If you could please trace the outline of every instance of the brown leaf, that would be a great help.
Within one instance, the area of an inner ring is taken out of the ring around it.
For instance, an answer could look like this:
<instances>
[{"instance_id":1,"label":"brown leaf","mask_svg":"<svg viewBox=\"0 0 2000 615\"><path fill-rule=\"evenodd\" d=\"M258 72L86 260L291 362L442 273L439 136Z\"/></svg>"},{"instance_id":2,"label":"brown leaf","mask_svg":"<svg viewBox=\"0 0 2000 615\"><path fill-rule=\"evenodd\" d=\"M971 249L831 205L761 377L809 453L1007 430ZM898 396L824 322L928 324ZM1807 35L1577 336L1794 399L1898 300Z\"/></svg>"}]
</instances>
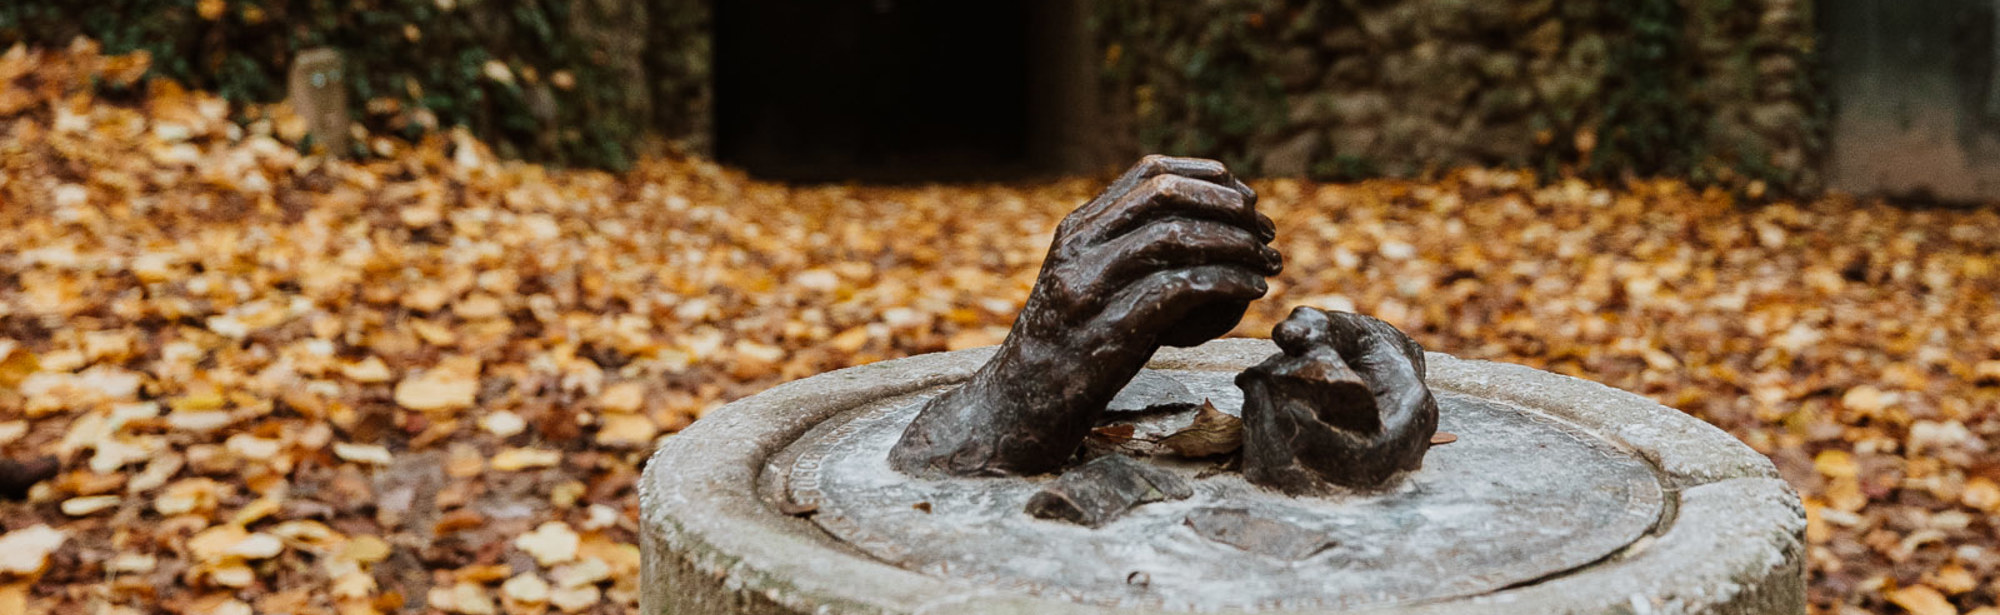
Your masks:
<instances>
[{"instance_id":1,"label":"brown leaf","mask_svg":"<svg viewBox=\"0 0 2000 615\"><path fill-rule=\"evenodd\" d=\"M1238 417L1220 411L1208 400L1204 400L1195 417L1188 426L1160 439L1158 445L1161 450L1184 457L1197 458L1231 453L1241 448L1243 442L1242 423Z\"/></svg>"},{"instance_id":2,"label":"brown leaf","mask_svg":"<svg viewBox=\"0 0 2000 615\"><path fill-rule=\"evenodd\" d=\"M1117 425L1105 425L1092 428L1088 438L1099 443L1112 446L1121 445L1134 439L1136 427L1131 424L1121 424Z\"/></svg>"},{"instance_id":3,"label":"brown leaf","mask_svg":"<svg viewBox=\"0 0 2000 615\"><path fill-rule=\"evenodd\" d=\"M1886 595L1889 601L1906 610L1912 615L1958 615L1958 609L1947 600L1943 594L1930 587L1922 585L1913 585L1889 591Z\"/></svg>"}]
</instances>

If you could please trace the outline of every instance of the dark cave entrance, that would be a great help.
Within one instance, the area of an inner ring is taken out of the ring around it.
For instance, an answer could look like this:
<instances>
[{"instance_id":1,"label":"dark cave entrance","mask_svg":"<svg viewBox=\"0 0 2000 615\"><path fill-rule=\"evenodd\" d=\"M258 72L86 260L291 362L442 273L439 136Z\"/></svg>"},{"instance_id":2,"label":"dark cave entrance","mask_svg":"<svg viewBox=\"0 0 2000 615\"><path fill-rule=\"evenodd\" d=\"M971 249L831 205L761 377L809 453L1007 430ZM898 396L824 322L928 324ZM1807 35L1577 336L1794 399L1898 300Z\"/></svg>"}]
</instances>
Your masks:
<instances>
[{"instance_id":1,"label":"dark cave entrance","mask_svg":"<svg viewBox=\"0 0 2000 615\"><path fill-rule=\"evenodd\" d=\"M1094 104L1086 71L1077 70L1081 16L1062 0L978 2L941 2L926 0L728 0L714 3L715 144L717 159L766 179L807 182L852 180L886 182L1008 179L1077 165L1061 144L1074 140L1059 133L1077 127L1075 104Z\"/></svg>"}]
</instances>

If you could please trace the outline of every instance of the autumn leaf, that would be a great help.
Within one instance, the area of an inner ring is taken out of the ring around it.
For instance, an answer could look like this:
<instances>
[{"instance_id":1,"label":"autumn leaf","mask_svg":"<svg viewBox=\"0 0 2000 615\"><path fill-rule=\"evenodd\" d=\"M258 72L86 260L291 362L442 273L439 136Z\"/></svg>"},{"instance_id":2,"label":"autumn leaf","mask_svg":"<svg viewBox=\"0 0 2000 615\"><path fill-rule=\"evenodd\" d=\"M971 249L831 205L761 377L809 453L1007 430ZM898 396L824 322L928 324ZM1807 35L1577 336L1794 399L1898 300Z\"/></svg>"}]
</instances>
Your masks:
<instances>
[{"instance_id":1,"label":"autumn leaf","mask_svg":"<svg viewBox=\"0 0 2000 615\"><path fill-rule=\"evenodd\" d=\"M1241 448L1243 441L1242 424L1239 418L1216 409L1211 401L1205 399L1189 425L1160 439L1157 443L1159 449L1172 454L1193 458L1206 457L1231 453Z\"/></svg>"},{"instance_id":2,"label":"autumn leaf","mask_svg":"<svg viewBox=\"0 0 2000 615\"><path fill-rule=\"evenodd\" d=\"M1108 446L1118 446L1133 440L1135 436L1136 426L1131 424L1119 424L1117 425L1105 425L1092 428L1088 438L1098 443Z\"/></svg>"},{"instance_id":3,"label":"autumn leaf","mask_svg":"<svg viewBox=\"0 0 2000 615\"><path fill-rule=\"evenodd\" d=\"M1887 593L1888 600L1906 610L1912 615L1958 615L1959 611L1938 591L1928 586L1916 585L1896 589Z\"/></svg>"},{"instance_id":4,"label":"autumn leaf","mask_svg":"<svg viewBox=\"0 0 2000 615\"><path fill-rule=\"evenodd\" d=\"M408 409L427 412L457 410L473 407L479 386L478 380L479 364L477 360L462 357L443 364L421 375L405 379L396 386L394 395L397 403Z\"/></svg>"}]
</instances>

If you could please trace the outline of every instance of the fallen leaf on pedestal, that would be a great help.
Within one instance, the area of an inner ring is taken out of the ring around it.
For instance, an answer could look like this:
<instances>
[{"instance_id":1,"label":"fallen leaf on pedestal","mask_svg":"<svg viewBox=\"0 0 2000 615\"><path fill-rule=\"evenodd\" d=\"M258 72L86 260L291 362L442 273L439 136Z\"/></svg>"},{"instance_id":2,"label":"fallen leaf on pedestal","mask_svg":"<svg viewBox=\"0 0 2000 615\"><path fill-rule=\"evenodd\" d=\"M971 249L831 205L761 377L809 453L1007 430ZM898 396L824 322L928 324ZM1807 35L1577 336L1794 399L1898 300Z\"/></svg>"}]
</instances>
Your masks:
<instances>
[{"instance_id":1,"label":"fallen leaf on pedestal","mask_svg":"<svg viewBox=\"0 0 2000 615\"><path fill-rule=\"evenodd\" d=\"M1121 445L1134 439L1136 431L1136 426L1131 424L1119 424L1117 425L1105 425L1092 428L1088 438L1105 445L1114 446Z\"/></svg>"},{"instance_id":2,"label":"fallen leaf on pedestal","mask_svg":"<svg viewBox=\"0 0 2000 615\"><path fill-rule=\"evenodd\" d=\"M1197 458L1231 453L1241 448L1243 442L1242 423L1238 417L1219 411L1209 400L1204 400L1192 422L1186 427L1160 439L1157 444L1161 450L1184 457Z\"/></svg>"}]
</instances>

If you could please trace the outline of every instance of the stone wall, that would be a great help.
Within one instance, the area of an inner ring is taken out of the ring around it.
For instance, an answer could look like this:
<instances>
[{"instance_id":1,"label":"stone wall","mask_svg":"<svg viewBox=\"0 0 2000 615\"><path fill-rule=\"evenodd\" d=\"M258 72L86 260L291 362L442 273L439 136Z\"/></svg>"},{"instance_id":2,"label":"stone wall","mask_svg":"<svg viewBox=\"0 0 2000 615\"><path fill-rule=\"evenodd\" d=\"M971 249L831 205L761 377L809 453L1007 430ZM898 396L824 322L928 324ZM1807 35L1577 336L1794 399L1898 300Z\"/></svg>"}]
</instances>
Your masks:
<instances>
[{"instance_id":1,"label":"stone wall","mask_svg":"<svg viewBox=\"0 0 2000 615\"><path fill-rule=\"evenodd\" d=\"M1814 190L1820 115L1807 79L1813 32L1806 0L1210 0L1098 0L1093 20L1104 55L1104 83L1115 112L1130 115L1144 150L1215 157L1260 174L1331 178L1411 174L1463 165L1497 165L1608 174L1628 172L1676 175L1764 192Z\"/></svg>"}]
</instances>

